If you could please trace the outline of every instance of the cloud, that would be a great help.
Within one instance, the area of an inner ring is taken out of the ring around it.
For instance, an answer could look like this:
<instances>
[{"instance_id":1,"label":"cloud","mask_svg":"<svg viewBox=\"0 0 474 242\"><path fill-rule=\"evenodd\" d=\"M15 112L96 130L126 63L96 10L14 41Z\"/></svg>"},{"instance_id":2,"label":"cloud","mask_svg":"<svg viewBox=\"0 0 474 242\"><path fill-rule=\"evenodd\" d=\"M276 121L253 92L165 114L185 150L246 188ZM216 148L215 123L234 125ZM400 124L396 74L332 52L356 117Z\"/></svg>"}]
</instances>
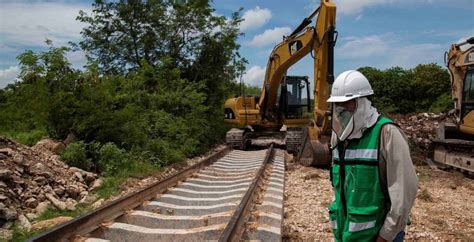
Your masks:
<instances>
[{"instance_id":1,"label":"cloud","mask_svg":"<svg viewBox=\"0 0 474 242\"><path fill-rule=\"evenodd\" d=\"M289 27L275 27L277 28L267 30L263 33L259 35L254 36L254 37L248 44L252 46L265 46L270 44L274 44L279 42L282 41L282 37L285 35L289 35L291 32L291 28Z\"/></svg>"},{"instance_id":2,"label":"cloud","mask_svg":"<svg viewBox=\"0 0 474 242\"><path fill-rule=\"evenodd\" d=\"M361 13L364 8L370 7L391 2L393 1L389 0L360 0L356 1L350 0L335 0L335 3L338 9L337 8L338 13L342 14L343 15L357 15Z\"/></svg>"},{"instance_id":3,"label":"cloud","mask_svg":"<svg viewBox=\"0 0 474 242\"><path fill-rule=\"evenodd\" d=\"M244 82L245 83L249 85L254 86L260 87L262 86L265 74L265 68L259 67L261 66L256 65L249 68L243 76L242 78Z\"/></svg>"},{"instance_id":4,"label":"cloud","mask_svg":"<svg viewBox=\"0 0 474 242\"><path fill-rule=\"evenodd\" d=\"M388 68L394 66L398 66L406 68L411 68L421 63L442 63L443 53L447 47L440 44L428 43L411 43L392 33L386 33L388 34L364 36L353 36L342 39L342 45L336 46L336 60L349 61L360 66L351 66L351 68L357 68L365 65L380 68Z\"/></svg>"},{"instance_id":5,"label":"cloud","mask_svg":"<svg viewBox=\"0 0 474 242\"><path fill-rule=\"evenodd\" d=\"M9 68L2 70L0 70L0 89L4 88L5 87L9 84L14 82L17 78L18 76L20 71L18 66L10 66Z\"/></svg>"},{"instance_id":6,"label":"cloud","mask_svg":"<svg viewBox=\"0 0 474 242\"><path fill-rule=\"evenodd\" d=\"M65 56L74 68L80 68L86 65L87 61L86 55L84 54L86 53L81 50L77 50L79 51L72 51L66 52Z\"/></svg>"},{"instance_id":7,"label":"cloud","mask_svg":"<svg viewBox=\"0 0 474 242\"><path fill-rule=\"evenodd\" d=\"M0 12L0 37L2 40L2 45L13 46L39 46L43 44L46 38L52 40L55 45L65 45L69 41L78 39L80 36L80 32L85 25L75 19L81 9L90 13L90 6L86 5L44 2L35 2L33 3L3 3Z\"/></svg>"},{"instance_id":8,"label":"cloud","mask_svg":"<svg viewBox=\"0 0 474 242\"><path fill-rule=\"evenodd\" d=\"M386 36L382 35L373 35L367 36L357 37L353 36L345 38L341 40L344 43L340 47L336 45L337 54L339 58L349 59L353 59L370 57L374 55L381 55L389 49L389 46L386 41Z\"/></svg>"},{"instance_id":9,"label":"cloud","mask_svg":"<svg viewBox=\"0 0 474 242\"><path fill-rule=\"evenodd\" d=\"M424 4L451 4L451 0L419 0L415 1L411 0L334 0L337 7L338 14L345 15L354 15L358 16L362 13L364 9L376 6L392 4L401 5L401 4L408 5L408 4L412 5L417 4L415 5ZM456 4L460 6L470 4L469 0L463 0L461 4L461 1ZM319 4L320 0L313 0L311 4L314 6Z\"/></svg>"},{"instance_id":10,"label":"cloud","mask_svg":"<svg viewBox=\"0 0 474 242\"><path fill-rule=\"evenodd\" d=\"M388 53L390 57L389 59L388 66L400 66L406 68L410 68L414 67L419 64L436 63L441 63L443 59L443 55L445 50L445 47L439 44L425 43L420 44L413 44L401 46L392 50Z\"/></svg>"},{"instance_id":11,"label":"cloud","mask_svg":"<svg viewBox=\"0 0 474 242\"><path fill-rule=\"evenodd\" d=\"M240 27L240 31L244 31L252 29L256 29L262 26L268 22L271 19L272 15L270 10L268 9L262 9L258 6L253 9L246 11L242 16L244 20L241 24Z\"/></svg>"}]
</instances>

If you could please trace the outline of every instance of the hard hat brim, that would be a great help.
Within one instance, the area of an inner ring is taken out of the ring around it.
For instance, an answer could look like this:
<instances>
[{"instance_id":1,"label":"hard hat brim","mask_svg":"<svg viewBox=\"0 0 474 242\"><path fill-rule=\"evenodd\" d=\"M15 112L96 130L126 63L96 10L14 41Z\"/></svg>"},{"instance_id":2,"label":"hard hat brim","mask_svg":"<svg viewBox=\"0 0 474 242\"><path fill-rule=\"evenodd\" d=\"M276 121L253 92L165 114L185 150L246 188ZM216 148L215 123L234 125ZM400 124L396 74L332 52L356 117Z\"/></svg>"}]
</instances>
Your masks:
<instances>
[{"instance_id":1,"label":"hard hat brim","mask_svg":"<svg viewBox=\"0 0 474 242\"><path fill-rule=\"evenodd\" d=\"M333 96L331 97L326 101L331 103L340 102L345 102L356 98L359 96L347 96L349 97L343 96Z\"/></svg>"}]
</instances>

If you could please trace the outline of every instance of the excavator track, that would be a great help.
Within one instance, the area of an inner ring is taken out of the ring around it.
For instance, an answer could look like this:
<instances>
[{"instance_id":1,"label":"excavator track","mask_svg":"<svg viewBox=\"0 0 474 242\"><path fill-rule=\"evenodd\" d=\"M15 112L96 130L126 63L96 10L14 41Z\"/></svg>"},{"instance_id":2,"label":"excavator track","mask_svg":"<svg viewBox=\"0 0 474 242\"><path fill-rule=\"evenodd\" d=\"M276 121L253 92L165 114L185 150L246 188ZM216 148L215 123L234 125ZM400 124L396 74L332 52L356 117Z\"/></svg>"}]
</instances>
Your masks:
<instances>
[{"instance_id":1,"label":"excavator track","mask_svg":"<svg viewBox=\"0 0 474 242\"><path fill-rule=\"evenodd\" d=\"M301 129L288 129L286 133L286 138L285 140L287 152L295 154L297 154L301 145L301 141L303 136L303 130Z\"/></svg>"},{"instance_id":2,"label":"excavator track","mask_svg":"<svg viewBox=\"0 0 474 242\"><path fill-rule=\"evenodd\" d=\"M244 150L247 148L249 141L246 134L246 130L239 129L235 128L231 128L226 134L226 144L232 148L235 149L240 150Z\"/></svg>"},{"instance_id":3,"label":"excavator track","mask_svg":"<svg viewBox=\"0 0 474 242\"><path fill-rule=\"evenodd\" d=\"M458 170L470 176L470 177L474 176L474 141L463 140L457 139L447 139L443 140L437 140L433 142L433 153L431 155L436 164L441 168L446 168L451 169Z\"/></svg>"}]
</instances>

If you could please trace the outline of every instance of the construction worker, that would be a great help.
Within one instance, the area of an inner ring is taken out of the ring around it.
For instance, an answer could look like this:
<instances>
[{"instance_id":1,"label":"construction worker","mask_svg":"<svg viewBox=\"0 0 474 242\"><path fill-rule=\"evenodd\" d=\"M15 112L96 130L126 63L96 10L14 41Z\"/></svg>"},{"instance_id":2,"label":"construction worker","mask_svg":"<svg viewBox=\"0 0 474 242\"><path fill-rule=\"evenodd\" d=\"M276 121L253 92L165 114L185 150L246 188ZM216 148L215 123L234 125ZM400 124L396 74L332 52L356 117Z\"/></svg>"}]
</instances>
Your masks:
<instances>
[{"instance_id":1,"label":"construction worker","mask_svg":"<svg viewBox=\"0 0 474 242\"><path fill-rule=\"evenodd\" d=\"M330 175L335 198L329 207L330 221L336 241L403 241L405 227L409 219L409 214L414 202L418 186L418 179L410 155L409 147L405 136L398 126L389 119L380 115L367 97L374 94L371 85L365 76L357 71L352 70L344 72L338 76L333 84L331 94L328 102L332 104L332 128L331 146L333 162Z\"/></svg>"}]
</instances>

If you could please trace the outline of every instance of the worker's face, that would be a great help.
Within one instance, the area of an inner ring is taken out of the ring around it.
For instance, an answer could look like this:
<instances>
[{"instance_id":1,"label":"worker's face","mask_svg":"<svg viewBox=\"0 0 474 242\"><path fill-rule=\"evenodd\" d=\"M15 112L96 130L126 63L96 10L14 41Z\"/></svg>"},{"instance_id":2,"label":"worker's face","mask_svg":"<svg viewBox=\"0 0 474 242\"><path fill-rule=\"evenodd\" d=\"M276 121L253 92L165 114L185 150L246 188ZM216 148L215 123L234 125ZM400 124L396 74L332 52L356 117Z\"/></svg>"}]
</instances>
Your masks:
<instances>
[{"instance_id":1,"label":"worker's face","mask_svg":"<svg viewBox=\"0 0 474 242\"><path fill-rule=\"evenodd\" d=\"M353 99L345 102L340 102L334 103L334 104L337 110L338 106L339 107L348 111L352 113L354 113L356 108L356 101L357 100Z\"/></svg>"},{"instance_id":2,"label":"worker's face","mask_svg":"<svg viewBox=\"0 0 474 242\"><path fill-rule=\"evenodd\" d=\"M338 137L343 132L348 125L356 109L357 104L355 100L351 100L344 102L334 103L334 119L335 123L333 123L333 127L338 134Z\"/></svg>"}]
</instances>

